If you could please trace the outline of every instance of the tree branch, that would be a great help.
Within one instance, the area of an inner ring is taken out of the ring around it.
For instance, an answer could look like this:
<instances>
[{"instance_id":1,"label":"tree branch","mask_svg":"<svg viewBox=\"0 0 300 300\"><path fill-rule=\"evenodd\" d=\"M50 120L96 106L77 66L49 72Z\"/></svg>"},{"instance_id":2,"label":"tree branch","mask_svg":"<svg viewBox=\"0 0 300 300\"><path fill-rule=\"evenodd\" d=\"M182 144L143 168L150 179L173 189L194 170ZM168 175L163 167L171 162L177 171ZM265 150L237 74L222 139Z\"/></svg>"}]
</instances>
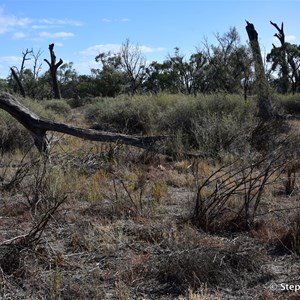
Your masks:
<instances>
[{"instance_id":1,"label":"tree branch","mask_svg":"<svg viewBox=\"0 0 300 300\"><path fill-rule=\"evenodd\" d=\"M161 140L163 136L148 136L148 137L128 135L118 133L114 133L74 127L63 123L56 122L40 117L21 104L10 94L3 92L0 95L0 108L5 110L26 128L28 129L34 138L35 144L39 151L47 154L47 144L46 131L54 131L78 137L87 140L105 142L112 142L129 145L145 149L153 149L156 141Z\"/></svg>"}]
</instances>

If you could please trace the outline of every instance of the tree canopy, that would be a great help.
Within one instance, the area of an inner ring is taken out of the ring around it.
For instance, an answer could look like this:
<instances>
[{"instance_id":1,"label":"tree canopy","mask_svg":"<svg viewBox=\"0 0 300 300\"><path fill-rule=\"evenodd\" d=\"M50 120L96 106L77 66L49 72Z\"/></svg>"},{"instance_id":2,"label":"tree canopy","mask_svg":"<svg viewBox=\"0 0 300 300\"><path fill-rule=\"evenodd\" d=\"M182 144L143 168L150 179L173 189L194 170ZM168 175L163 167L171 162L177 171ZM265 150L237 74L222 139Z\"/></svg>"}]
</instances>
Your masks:
<instances>
[{"instance_id":1,"label":"tree canopy","mask_svg":"<svg viewBox=\"0 0 300 300\"><path fill-rule=\"evenodd\" d=\"M23 51L23 58L21 66L12 66L11 73L7 79L1 82L7 90L18 91L24 96L25 94L35 99L50 98L79 98L92 96L114 97L122 93L134 94L143 93L156 93L161 92L191 94L216 92L237 93L243 94L245 99L256 90L254 72L254 61L249 44L242 44L238 33L235 27L231 27L226 33L215 35L216 43L210 45L206 39L202 44L202 48L196 48L194 53L188 56L181 52L180 47L174 47L174 52L169 54L163 62L153 61L149 63L143 55L140 47L131 43L129 39L125 40L117 53L107 52L100 53L94 58L99 64L99 68L92 69L90 74L80 75L74 68L74 62L63 63L62 58L56 63L53 44L49 45L52 62L45 60L50 69L41 75L41 57L43 52L39 49L36 53L33 49ZM267 64L264 71L268 72L268 80L278 92L285 94L289 92L295 93L299 92L300 80L300 46L286 42L284 33L283 22L280 28L276 23L270 22L278 31L275 35L280 42L280 46L274 46L266 58ZM27 60L33 60L33 68L27 68Z\"/></svg>"}]
</instances>

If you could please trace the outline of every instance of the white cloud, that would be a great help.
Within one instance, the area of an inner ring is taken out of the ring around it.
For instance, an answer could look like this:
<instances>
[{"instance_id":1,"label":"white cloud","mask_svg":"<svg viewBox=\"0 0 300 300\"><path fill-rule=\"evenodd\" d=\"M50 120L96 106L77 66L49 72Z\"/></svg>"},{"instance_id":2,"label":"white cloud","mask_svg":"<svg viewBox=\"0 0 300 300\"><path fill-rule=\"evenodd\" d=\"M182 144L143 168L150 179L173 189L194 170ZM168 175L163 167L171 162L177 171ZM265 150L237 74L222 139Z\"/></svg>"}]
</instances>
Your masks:
<instances>
[{"instance_id":1,"label":"white cloud","mask_svg":"<svg viewBox=\"0 0 300 300\"><path fill-rule=\"evenodd\" d=\"M78 73L81 74L87 74L91 73L91 69L98 69L102 66L98 63L93 59L94 60L90 60L79 62L74 62L74 64L73 66Z\"/></svg>"},{"instance_id":2,"label":"white cloud","mask_svg":"<svg viewBox=\"0 0 300 300\"><path fill-rule=\"evenodd\" d=\"M122 46L122 44L116 44L113 43L109 44L101 44L92 46L80 51L81 59L78 61L74 63L74 68L81 74L88 74L92 68L101 68L101 64L100 64L95 61L95 57L99 54L104 52L105 53L110 52L114 53L118 53L120 50ZM165 51L165 49L161 47L155 48L148 47L143 45L138 47L140 48L142 53L153 53L158 52Z\"/></svg>"},{"instance_id":3,"label":"white cloud","mask_svg":"<svg viewBox=\"0 0 300 300\"><path fill-rule=\"evenodd\" d=\"M70 32L61 31L56 32L44 31L37 33L33 33L39 36L32 36L32 32L31 29L38 30L46 30L52 28L64 27L69 26L74 26L78 27L83 25L83 23L79 21L65 18L65 19L48 18L38 19L31 19L26 17L20 18L15 15L8 15L0 5L0 34L10 33L12 39L21 39L27 37L32 39L30 40L40 40L46 38L69 38L74 36L74 33Z\"/></svg>"},{"instance_id":4,"label":"white cloud","mask_svg":"<svg viewBox=\"0 0 300 300\"><path fill-rule=\"evenodd\" d=\"M14 33L13 32L12 39L21 39L26 37L27 35L23 32L19 31Z\"/></svg>"},{"instance_id":5,"label":"white cloud","mask_svg":"<svg viewBox=\"0 0 300 300\"><path fill-rule=\"evenodd\" d=\"M80 50L80 54L86 57L91 56L95 57L96 56L100 53L104 52L108 52L110 51L114 53L120 52L119 51L122 45L118 44L101 44L99 45L95 45L87 48L81 51Z\"/></svg>"},{"instance_id":6,"label":"white cloud","mask_svg":"<svg viewBox=\"0 0 300 300\"><path fill-rule=\"evenodd\" d=\"M286 35L285 37L285 41L287 42L291 42L296 40L298 38L294 35ZM277 37L275 36L273 36L273 40L274 42L278 42L279 44L279 41Z\"/></svg>"},{"instance_id":7,"label":"white cloud","mask_svg":"<svg viewBox=\"0 0 300 300\"><path fill-rule=\"evenodd\" d=\"M45 31L41 32L40 31L39 36L42 38L66 38L73 37L74 35L74 33L68 32L58 32L52 33Z\"/></svg>"},{"instance_id":8,"label":"white cloud","mask_svg":"<svg viewBox=\"0 0 300 300\"><path fill-rule=\"evenodd\" d=\"M22 60L22 58L17 56L0 56L0 64L4 63L10 65L14 65L20 63Z\"/></svg>"},{"instance_id":9,"label":"white cloud","mask_svg":"<svg viewBox=\"0 0 300 300\"><path fill-rule=\"evenodd\" d=\"M36 30L43 29L47 29L51 28L51 26L45 25L32 25L31 28Z\"/></svg>"},{"instance_id":10,"label":"white cloud","mask_svg":"<svg viewBox=\"0 0 300 300\"><path fill-rule=\"evenodd\" d=\"M140 49L142 53L149 53L160 52L165 51L165 48L160 47L156 48L152 48L147 46L139 46Z\"/></svg>"},{"instance_id":11,"label":"white cloud","mask_svg":"<svg viewBox=\"0 0 300 300\"><path fill-rule=\"evenodd\" d=\"M100 53L105 52L109 52L115 53L119 52L122 46L121 44L101 44L99 45L95 45L85 49L80 52L81 55L86 56L94 56L94 57ZM138 46L140 49L142 53L152 53L165 51L165 48L161 47L156 48L152 48L144 45L140 46Z\"/></svg>"},{"instance_id":12,"label":"white cloud","mask_svg":"<svg viewBox=\"0 0 300 300\"><path fill-rule=\"evenodd\" d=\"M0 78L6 78L8 75L10 71L10 67L16 66L19 67L23 58L16 56L0 56Z\"/></svg>"},{"instance_id":13,"label":"white cloud","mask_svg":"<svg viewBox=\"0 0 300 300\"><path fill-rule=\"evenodd\" d=\"M101 20L103 23L109 23L112 21L110 19L104 18Z\"/></svg>"},{"instance_id":14,"label":"white cloud","mask_svg":"<svg viewBox=\"0 0 300 300\"><path fill-rule=\"evenodd\" d=\"M5 14L4 10L0 6L0 34L2 34L13 31L16 29L22 27L20 28L27 27L32 21L32 20L28 18L19 18L13 15L9 15Z\"/></svg>"},{"instance_id":15,"label":"white cloud","mask_svg":"<svg viewBox=\"0 0 300 300\"><path fill-rule=\"evenodd\" d=\"M47 18L49 19L45 18L37 21L38 23L45 24L44 26L63 26L67 25L74 26L78 27L83 25L84 24L80 21L78 21L70 19L63 19Z\"/></svg>"},{"instance_id":16,"label":"white cloud","mask_svg":"<svg viewBox=\"0 0 300 300\"><path fill-rule=\"evenodd\" d=\"M289 35L285 37L286 41L289 42L293 41L297 39L295 35Z\"/></svg>"},{"instance_id":17,"label":"white cloud","mask_svg":"<svg viewBox=\"0 0 300 300\"><path fill-rule=\"evenodd\" d=\"M104 23L118 22L122 22L122 23L126 22L130 22L130 19L129 18L113 19L103 18L100 20Z\"/></svg>"}]
</instances>

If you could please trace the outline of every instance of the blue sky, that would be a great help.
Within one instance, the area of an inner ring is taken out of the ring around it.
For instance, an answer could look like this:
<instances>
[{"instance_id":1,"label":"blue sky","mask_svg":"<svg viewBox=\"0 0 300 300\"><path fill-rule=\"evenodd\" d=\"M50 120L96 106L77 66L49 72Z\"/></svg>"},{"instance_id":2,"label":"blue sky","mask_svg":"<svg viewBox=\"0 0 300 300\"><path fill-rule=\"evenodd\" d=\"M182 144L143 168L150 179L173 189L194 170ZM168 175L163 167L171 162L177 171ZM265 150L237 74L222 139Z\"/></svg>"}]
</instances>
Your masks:
<instances>
[{"instance_id":1,"label":"blue sky","mask_svg":"<svg viewBox=\"0 0 300 300\"><path fill-rule=\"evenodd\" d=\"M245 20L252 22L255 26L259 34L262 51L267 53L271 48L273 43L278 43L274 39L275 28L269 24L270 20L279 24L283 21L287 40L292 43L300 44L300 0L294 0L127 0L1 0L0 5L0 77L6 78L10 66L20 66L20 59L24 50L33 48L36 53L39 49L43 51L41 58L49 58L48 44L55 43L55 51L57 58L61 58L66 62L74 62L74 67L80 74L90 74L90 68L100 67L94 60L95 56L101 52L118 50L123 42L128 38L134 44L139 45L147 61L163 61L168 55L174 53L174 47L179 47L187 57L196 51L196 47L201 48L205 39L211 44L216 43L215 37L216 33L222 34L229 31L229 28L235 26L240 34L242 43L246 43L247 39L245 28ZM47 71L47 65L43 62L43 71ZM26 66L30 67L30 60Z\"/></svg>"}]
</instances>

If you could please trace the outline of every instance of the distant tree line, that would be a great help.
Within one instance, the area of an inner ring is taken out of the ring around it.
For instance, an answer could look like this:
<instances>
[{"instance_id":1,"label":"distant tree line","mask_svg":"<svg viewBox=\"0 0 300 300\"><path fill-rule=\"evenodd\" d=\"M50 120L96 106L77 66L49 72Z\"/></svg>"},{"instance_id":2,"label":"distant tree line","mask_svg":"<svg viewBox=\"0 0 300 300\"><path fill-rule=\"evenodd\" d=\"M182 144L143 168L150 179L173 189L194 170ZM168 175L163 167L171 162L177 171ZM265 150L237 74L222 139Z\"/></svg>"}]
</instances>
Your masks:
<instances>
[{"instance_id":1,"label":"distant tree line","mask_svg":"<svg viewBox=\"0 0 300 300\"><path fill-rule=\"evenodd\" d=\"M216 34L217 43L212 45L204 40L202 48L199 48L187 58L177 46L172 53L162 62L153 61L148 65L139 45L131 45L130 39L125 41L118 53L107 52L98 54L95 59L99 64L99 68L91 70L91 75L79 75L73 67L73 63L65 63L61 60L55 64L55 55L53 51L54 44L49 45L50 52L52 46L51 63L45 59L49 66L49 70L41 74L41 49L37 52L28 49L23 52L23 58L20 68L13 66L10 74L6 80L1 80L1 89L5 89L10 91L19 92L35 99L41 99L57 97L68 98L77 98L101 96L106 97L114 97L123 93L132 94L156 93L161 92L191 94L220 92L233 93L243 93L245 100L249 94L254 94L257 86L255 78L253 57L249 45L242 45L236 28L232 27L222 35ZM282 23L280 28L276 23L270 22L278 30L275 35L280 42L280 47L273 46L272 50L266 55L266 73L269 83L281 94L300 92L300 46L286 42ZM26 68L26 60L33 60L33 68ZM56 79L59 89L55 91L54 85Z\"/></svg>"}]
</instances>

